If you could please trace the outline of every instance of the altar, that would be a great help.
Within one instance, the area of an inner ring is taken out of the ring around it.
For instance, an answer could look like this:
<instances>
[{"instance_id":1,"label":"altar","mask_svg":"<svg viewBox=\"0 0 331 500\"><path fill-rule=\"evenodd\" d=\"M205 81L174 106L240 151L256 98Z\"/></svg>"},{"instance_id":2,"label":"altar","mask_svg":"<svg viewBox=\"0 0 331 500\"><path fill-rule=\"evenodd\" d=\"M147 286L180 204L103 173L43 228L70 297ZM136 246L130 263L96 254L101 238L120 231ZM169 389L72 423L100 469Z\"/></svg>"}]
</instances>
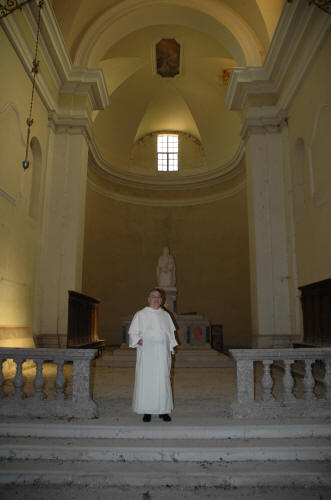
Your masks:
<instances>
[{"instance_id":1,"label":"altar","mask_svg":"<svg viewBox=\"0 0 331 500\"><path fill-rule=\"evenodd\" d=\"M176 328L176 338L179 345L176 350L191 348L211 349L211 330L209 320L204 316L194 312L177 314L177 298L176 273L175 260L166 246L158 260L156 272L158 287L163 297L163 303L162 307L169 313L172 318ZM122 319L122 348L128 347L129 342L128 331L132 320L133 314Z\"/></svg>"},{"instance_id":2,"label":"altar","mask_svg":"<svg viewBox=\"0 0 331 500\"><path fill-rule=\"evenodd\" d=\"M182 314L177 314L165 308L172 317L176 328L175 336L179 345L176 349L178 350L190 348L211 349L210 321L205 317L196 313ZM122 348L127 348L129 344L129 339L128 332L132 319L133 315L131 315L122 319Z\"/></svg>"}]
</instances>

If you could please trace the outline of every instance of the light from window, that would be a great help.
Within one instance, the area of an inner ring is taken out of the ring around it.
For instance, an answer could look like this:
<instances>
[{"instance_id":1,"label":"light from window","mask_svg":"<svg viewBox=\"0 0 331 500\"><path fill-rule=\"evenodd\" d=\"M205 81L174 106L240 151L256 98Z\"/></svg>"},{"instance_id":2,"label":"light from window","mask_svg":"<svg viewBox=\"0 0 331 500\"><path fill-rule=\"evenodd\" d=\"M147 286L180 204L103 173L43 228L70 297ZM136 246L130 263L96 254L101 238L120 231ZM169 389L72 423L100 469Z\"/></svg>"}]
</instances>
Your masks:
<instances>
[{"instance_id":1,"label":"light from window","mask_svg":"<svg viewBox=\"0 0 331 500\"><path fill-rule=\"evenodd\" d=\"M158 171L178 171L178 135L171 135L159 134L157 140L158 166Z\"/></svg>"}]
</instances>

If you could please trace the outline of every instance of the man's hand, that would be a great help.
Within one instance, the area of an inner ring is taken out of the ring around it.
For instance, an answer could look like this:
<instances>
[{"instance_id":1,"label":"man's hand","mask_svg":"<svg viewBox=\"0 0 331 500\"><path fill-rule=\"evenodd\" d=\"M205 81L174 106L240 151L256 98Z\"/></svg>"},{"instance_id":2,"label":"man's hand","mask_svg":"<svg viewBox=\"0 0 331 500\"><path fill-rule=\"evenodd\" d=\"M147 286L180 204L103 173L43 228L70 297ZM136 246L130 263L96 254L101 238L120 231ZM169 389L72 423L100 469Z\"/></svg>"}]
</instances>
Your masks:
<instances>
[{"instance_id":1,"label":"man's hand","mask_svg":"<svg viewBox=\"0 0 331 500\"><path fill-rule=\"evenodd\" d=\"M143 341L141 338L138 342L138 344L142 346L143 345Z\"/></svg>"}]
</instances>

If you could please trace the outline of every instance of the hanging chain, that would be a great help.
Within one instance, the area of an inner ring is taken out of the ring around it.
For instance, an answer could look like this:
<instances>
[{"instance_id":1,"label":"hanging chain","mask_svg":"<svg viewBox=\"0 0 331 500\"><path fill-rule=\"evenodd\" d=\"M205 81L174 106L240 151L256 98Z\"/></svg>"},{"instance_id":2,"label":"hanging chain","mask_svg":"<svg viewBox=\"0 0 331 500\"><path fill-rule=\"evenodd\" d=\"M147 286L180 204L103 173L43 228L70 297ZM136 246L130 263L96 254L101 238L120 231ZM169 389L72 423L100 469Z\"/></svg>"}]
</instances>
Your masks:
<instances>
[{"instance_id":1,"label":"hanging chain","mask_svg":"<svg viewBox=\"0 0 331 500\"><path fill-rule=\"evenodd\" d=\"M25 158L22 164L25 171L29 167L28 154L29 149L30 129L33 123L32 112L34 100L34 96L36 83L36 76L39 71L39 65L40 61L37 58L39 45L39 41L41 21L41 10L44 4L44 0L40 0L38 4L39 10L37 28L37 33L35 49L34 59L33 59L31 72L33 73L33 80L31 97L30 104L29 115L26 121L28 129L27 130L27 138L26 145Z\"/></svg>"}]
</instances>

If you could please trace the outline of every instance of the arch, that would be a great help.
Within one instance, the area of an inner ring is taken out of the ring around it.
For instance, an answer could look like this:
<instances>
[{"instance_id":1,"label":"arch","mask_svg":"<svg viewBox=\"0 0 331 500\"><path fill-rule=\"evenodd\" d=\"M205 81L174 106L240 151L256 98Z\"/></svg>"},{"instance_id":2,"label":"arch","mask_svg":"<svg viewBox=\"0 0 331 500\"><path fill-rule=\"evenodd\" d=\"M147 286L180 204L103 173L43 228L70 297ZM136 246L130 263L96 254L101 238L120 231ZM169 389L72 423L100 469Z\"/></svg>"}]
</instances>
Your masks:
<instances>
[{"instance_id":1,"label":"arch","mask_svg":"<svg viewBox=\"0 0 331 500\"><path fill-rule=\"evenodd\" d=\"M42 155L40 143L36 137L33 137L31 140L30 145L32 157L32 178L30 194L29 207L29 216L34 219L38 219L39 208L40 190L42 170Z\"/></svg>"},{"instance_id":2,"label":"arch","mask_svg":"<svg viewBox=\"0 0 331 500\"><path fill-rule=\"evenodd\" d=\"M6 140L2 142L0 153L0 195L12 204L16 203L17 199L22 193L24 178L22 166L22 161L24 157L25 147L25 142L23 130L23 122L19 110L13 102L8 102L0 108L0 124L7 133Z\"/></svg>"},{"instance_id":3,"label":"arch","mask_svg":"<svg viewBox=\"0 0 331 500\"><path fill-rule=\"evenodd\" d=\"M304 152L305 148L303 138L298 138L295 144L294 150L292 170L293 187L294 201L294 214L295 222L298 223L304 219L305 213L305 197L304 174Z\"/></svg>"},{"instance_id":4,"label":"arch","mask_svg":"<svg viewBox=\"0 0 331 500\"><path fill-rule=\"evenodd\" d=\"M78 46L74 60L75 64L82 66L95 66L109 47L110 47L123 37L138 29L157 24L169 24L177 24L180 18L182 24L204 32L213 37L226 47L240 66L260 66L262 62L261 58L262 46L249 26L236 12L226 5L210 0L154 0L125 0L119 4L109 9L96 19L83 36Z\"/></svg>"},{"instance_id":5,"label":"arch","mask_svg":"<svg viewBox=\"0 0 331 500\"><path fill-rule=\"evenodd\" d=\"M7 102L0 110L0 116L5 114L6 112L11 111L15 113L17 125L17 128L20 140L24 148L25 146L25 142L23 130L21 117L17 107L11 102Z\"/></svg>"},{"instance_id":6,"label":"arch","mask_svg":"<svg viewBox=\"0 0 331 500\"><path fill-rule=\"evenodd\" d=\"M328 162L331 155L331 145L328 134L325 132L330 130L331 124L331 104L325 103L318 108L315 115L313 131L308 150L310 176L311 182L311 189L314 200L318 206L331 199L331 178L329 164Z\"/></svg>"}]
</instances>

